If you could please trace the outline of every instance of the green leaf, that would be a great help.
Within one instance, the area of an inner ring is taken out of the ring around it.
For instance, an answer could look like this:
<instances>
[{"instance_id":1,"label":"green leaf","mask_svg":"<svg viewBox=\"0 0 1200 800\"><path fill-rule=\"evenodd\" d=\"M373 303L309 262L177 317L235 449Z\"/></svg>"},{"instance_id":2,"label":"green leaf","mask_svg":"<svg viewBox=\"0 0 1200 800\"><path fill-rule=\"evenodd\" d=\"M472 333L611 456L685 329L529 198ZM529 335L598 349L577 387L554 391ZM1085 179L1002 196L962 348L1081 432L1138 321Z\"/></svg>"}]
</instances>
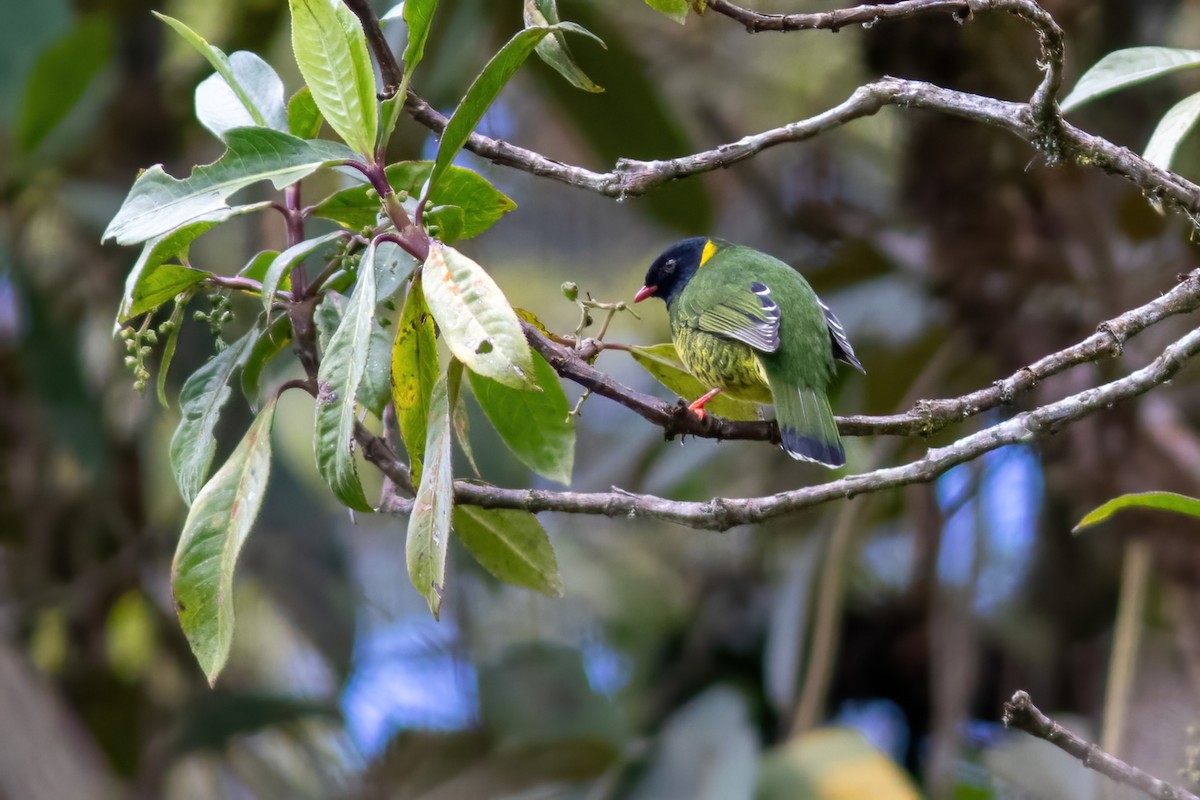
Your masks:
<instances>
[{"instance_id":1,"label":"green leaf","mask_svg":"<svg viewBox=\"0 0 1200 800\"><path fill-rule=\"evenodd\" d=\"M358 270L358 284L339 325L323 354L318 376L318 391L314 442L318 470L339 499L350 508L365 512L373 510L364 495L354 460L354 432L356 420L356 397L366 368L375 304L375 246L373 242L364 254Z\"/></svg>"},{"instance_id":2,"label":"green leaf","mask_svg":"<svg viewBox=\"0 0 1200 800\"><path fill-rule=\"evenodd\" d=\"M1200 92L1186 98L1172 107L1159 122L1151 137L1144 154L1145 159L1165 170L1170 168L1170 164L1181 141L1194 127L1200 115Z\"/></svg>"},{"instance_id":3,"label":"green leaf","mask_svg":"<svg viewBox=\"0 0 1200 800\"><path fill-rule=\"evenodd\" d=\"M292 341L291 319L286 315L280 315L257 340L246 358L241 372L241 384L242 392L252 410L258 411L259 406L260 383L262 373L266 365Z\"/></svg>"},{"instance_id":4,"label":"green leaf","mask_svg":"<svg viewBox=\"0 0 1200 800\"><path fill-rule=\"evenodd\" d=\"M210 44L202 37L185 24L174 18L152 11L155 16L172 28L208 60L215 70L224 80L253 121L254 125L268 127L268 118L263 109L257 105L252 95L240 81L229 59L224 52Z\"/></svg>"},{"instance_id":5,"label":"green leaf","mask_svg":"<svg viewBox=\"0 0 1200 800\"><path fill-rule=\"evenodd\" d=\"M392 351L391 375L392 379L392 398L395 406L400 433L409 456L412 481L416 487L420 485L432 391L439 375L437 347L433 316L428 311L419 276L411 285L397 329Z\"/></svg>"},{"instance_id":6,"label":"green leaf","mask_svg":"<svg viewBox=\"0 0 1200 800\"><path fill-rule=\"evenodd\" d=\"M170 328L163 350L156 382L156 391L158 400L163 408L170 408L165 391L167 374L175 353L180 329L182 325L184 313L191 294L187 293L176 297L175 306L169 319Z\"/></svg>"},{"instance_id":7,"label":"green leaf","mask_svg":"<svg viewBox=\"0 0 1200 800\"><path fill-rule=\"evenodd\" d=\"M391 398L391 369L393 342L393 334L391 329L382 327L377 320L373 320L364 375L359 387L357 399L360 404L378 418L382 419L383 410Z\"/></svg>"},{"instance_id":8,"label":"green leaf","mask_svg":"<svg viewBox=\"0 0 1200 800\"><path fill-rule=\"evenodd\" d=\"M235 192L263 180L269 180L279 189L298 181L323 166L356 158L354 153L337 143L322 141L307 141L267 128L238 128L226 132L227 151L217 162L195 168L189 177L181 180L168 175L160 165L152 166L139 176L122 206L103 235L103 240L115 239L120 245L139 243L197 221L221 222L235 214L266 207L268 202L232 210L224 201Z\"/></svg>"},{"instance_id":9,"label":"green leaf","mask_svg":"<svg viewBox=\"0 0 1200 800\"><path fill-rule=\"evenodd\" d=\"M430 197L425 214L426 222L443 230L440 240L448 244L458 238L471 238L484 232L503 216L516 208L516 204L474 171L451 165ZM314 215L335 221L350 230L357 231L376 226L381 207L379 199L367 184L336 192L312 209ZM396 192L405 192L414 197L419 195L432 169L432 161L411 161L390 165L385 171L390 184ZM454 210L461 215L456 238L445 236L447 216Z\"/></svg>"},{"instance_id":10,"label":"green leaf","mask_svg":"<svg viewBox=\"0 0 1200 800\"><path fill-rule=\"evenodd\" d=\"M193 652L210 683L214 685L229 656L234 629L233 578L238 556L259 512L269 477L271 453L270 435L276 405L273 399L261 411L232 455L200 492L190 510L173 560L171 578L173 596L181 625Z\"/></svg>"},{"instance_id":11,"label":"green leaf","mask_svg":"<svg viewBox=\"0 0 1200 800\"><path fill-rule=\"evenodd\" d=\"M1107 55L1085 72L1069 95L1061 103L1061 111L1068 112L1096 98L1126 87L1138 84L1175 71L1200 66L1200 51L1161 47L1135 47L1115 51Z\"/></svg>"},{"instance_id":12,"label":"green leaf","mask_svg":"<svg viewBox=\"0 0 1200 800\"><path fill-rule=\"evenodd\" d=\"M107 19L99 16L90 16L80 20L64 35L40 52L27 81L15 128L17 147L25 153L32 152L66 116L112 58L112 27Z\"/></svg>"},{"instance_id":13,"label":"green leaf","mask_svg":"<svg viewBox=\"0 0 1200 800\"><path fill-rule=\"evenodd\" d=\"M1168 511L1193 517L1200 518L1200 499L1170 492L1148 492L1122 495L1103 504L1085 515L1073 529L1076 533L1105 521L1116 513L1128 509L1150 509Z\"/></svg>"},{"instance_id":14,"label":"green leaf","mask_svg":"<svg viewBox=\"0 0 1200 800\"><path fill-rule=\"evenodd\" d=\"M256 54L246 51L236 51L229 56L228 61L232 74L253 108L260 112L256 115L251 113L222 74L215 73L200 83L195 91L195 111L198 120L220 139L229 129L259 125L258 118L263 118L267 127L288 132L287 112L284 103L284 85L275 70Z\"/></svg>"},{"instance_id":15,"label":"green leaf","mask_svg":"<svg viewBox=\"0 0 1200 800\"><path fill-rule=\"evenodd\" d=\"M700 397L712 388L702 384L690 374L680 359L672 342L646 347L631 347L630 353L634 360L662 384L675 393L690 402ZM733 399L720 393L706 405L707 411L732 420L760 420L759 407L755 403Z\"/></svg>"},{"instance_id":16,"label":"green leaf","mask_svg":"<svg viewBox=\"0 0 1200 800\"><path fill-rule=\"evenodd\" d=\"M355 151L368 157L372 154L378 125L375 77L361 23L355 15L339 0L288 0L292 18L292 43L298 66L322 115L337 134Z\"/></svg>"},{"instance_id":17,"label":"green leaf","mask_svg":"<svg viewBox=\"0 0 1200 800\"><path fill-rule=\"evenodd\" d=\"M688 0L645 0L646 4L652 8L667 16L679 24L685 24L689 7Z\"/></svg>"},{"instance_id":18,"label":"green leaf","mask_svg":"<svg viewBox=\"0 0 1200 800\"><path fill-rule=\"evenodd\" d=\"M408 28L408 38L403 55L403 59L406 76L410 74L423 58L425 48L438 0L407 0L403 5L403 16Z\"/></svg>"},{"instance_id":19,"label":"green leaf","mask_svg":"<svg viewBox=\"0 0 1200 800\"><path fill-rule=\"evenodd\" d=\"M444 592L446 555L451 526L453 503L453 489L450 414L445 376L440 376L434 385L430 398L430 411L427 423L424 476L418 488L408 526L406 546L407 566L412 584L426 599L433 615L438 617Z\"/></svg>"},{"instance_id":20,"label":"green leaf","mask_svg":"<svg viewBox=\"0 0 1200 800\"><path fill-rule=\"evenodd\" d=\"M204 279L207 273L178 266L158 274L170 258L184 258L192 242L205 232L214 227L216 223L207 221L195 223L147 241L137 261L127 277L116 319L118 326L134 317L154 309L191 285ZM170 293L171 287L176 285L180 286Z\"/></svg>"},{"instance_id":21,"label":"green leaf","mask_svg":"<svg viewBox=\"0 0 1200 800\"><path fill-rule=\"evenodd\" d=\"M472 372L468 376L475 396L485 414L506 444L521 462L540 475L566 485L570 484L574 459L575 431L569 403L553 368L536 352L533 356L535 381L541 391L514 389Z\"/></svg>"},{"instance_id":22,"label":"green leaf","mask_svg":"<svg viewBox=\"0 0 1200 800\"><path fill-rule=\"evenodd\" d=\"M288 123L288 130L292 135L302 139L317 139L324 121L309 88L305 86L294 94L288 103L287 109Z\"/></svg>"},{"instance_id":23,"label":"green leaf","mask_svg":"<svg viewBox=\"0 0 1200 800\"><path fill-rule=\"evenodd\" d=\"M205 483L216 449L214 431L222 409L230 396L229 382L257 335L257 331L252 330L236 342L226 347L187 379L181 391L180 398L181 420L170 442L170 463L184 501L190 506Z\"/></svg>"},{"instance_id":24,"label":"green leaf","mask_svg":"<svg viewBox=\"0 0 1200 800\"><path fill-rule=\"evenodd\" d=\"M595 93L604 92L603 88L592 81L576 63L568 47L563 33L556 32L547 36L534 48L538 56L574 86L584 91ZM560 22L555 0L524 0L524 19L527 27L546 27Z\"/></svg>"},{"instance_id":25,"label":"green leaf","mask_svg":"<svg viewBox=\"0 0 1200 800\"><path fill-rule=\"evenodd\" d=\"M468 506L454 507L453 520L454 532L481 565L501 581L535 590L553 597L562 596L562 586L555 554L545 531L535 516L525 511L502 509L485 509Z\"/></svg>"},{"instance_id":26,"label":"green leaf","mask_svg":"<svg viewBox=\"0 0 1200 800\"><path fill-rule=\"evenodd\" d=\"M528 387L533 368L531 353L516 315L503 293L483 268L454 249L434 240L423 268L423 284L425 299L452 353L469 369L513 388Z\"/></svg>"},{"instance_id":27,"label":"green leaf","mask_svg":"<svg viewBox=\"0 0 1200 800\"><path fill-rule=\"evenodd\" d=\"M423 196L431 196L438 183L486 112L510 78L546 35L558 31L567 30L589 34L578 26L567 22L556 26L544 28L528 28L514 35L484 68L471 85L449 121L441 139L434 167Z\"/></svg>"},{"instance_id":28,"label":"green leaf","mask_svg":"<svg viewBox=\"0 0 1200 800\"><path fill-rule=\"evenodd\" d=\"M262 300L265 312L270 313L280 282L289 275L294 266L314 251L331 242L343 238L343 232L337 231L300 242L290 247L274 258L262 279Z\"/></svg>"},{"instance_id":29,"label":"green leaf","mask_svg":"<svg viewBox=\"0 0 1200 800\"><path fill-rule=\"evenodd\" d=\"M269 249L257 252L237 274L237 276L260 282L265 278L268 269L280 252ZM280 286L286 289L288 281L282 281Z\"/></svg>"},{"instance_id":30,"label":"green leaf","mask_svg":"<svg viewBox=\"0 0 1200 800\"><path fill-rule=\"evenodd\" d=\"M453 357L447 371L448 392L451 409L452 422L456 439L468 463L476 477L480 477L481 473L477 464L469 436L469 418L465 401L465 393L461 390L464 368L461 362Z\"/></svg>"}]
</instances>

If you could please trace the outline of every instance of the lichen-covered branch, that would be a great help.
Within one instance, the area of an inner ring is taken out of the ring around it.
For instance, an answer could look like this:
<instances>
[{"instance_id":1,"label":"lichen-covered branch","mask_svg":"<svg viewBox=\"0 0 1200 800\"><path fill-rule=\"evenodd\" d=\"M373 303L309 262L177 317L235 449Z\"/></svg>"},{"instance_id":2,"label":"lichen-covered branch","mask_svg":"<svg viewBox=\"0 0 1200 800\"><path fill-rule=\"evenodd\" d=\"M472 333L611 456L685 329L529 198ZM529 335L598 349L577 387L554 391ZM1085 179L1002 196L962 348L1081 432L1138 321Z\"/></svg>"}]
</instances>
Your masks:
<instances>
[{"instance_id":1,"label":"lichen-covered branch","mask_svg":"<svg viewBox=\"0 0 1200 800\"><path fill-rule=\"evenodd\" d=\"M1004 724L1045 740L1081 761L1083 765L1100 773L1119 783L1137 789L1157 800L1200 800L1195 794L1150 775L1137 767L1130 765L1066 729L1039 710L1025 691L1017 691L1004 707Z\"/></svg>"},{"instance_id":2,"label":"lichen-covered branch","mask_svg":"<svg viewBox=\"0 0 1200 800\"><path fill-rule=\"evenodd\" d=\"M1200 309L1200 269L1188 274L1169 293L1100 324L1095 333L1076 344L1046 356L987 387L956 398L922 400L905 413L883 416L838 416L838 428L844 435L857 436L877 435L930 436L951 425L1011 402L1040 382L1075 366L1122 354L1126 340L1170 316ZM773 421L732 421L710 414L703 419L687 411L684 404L668 402L623 385L588 363L589 348L579 351L551 340L527 322L524 327L529 344L553 366L558 374L637 413L647 421L662 428L668 437L679 435L726 440L780 441L777 426Z\"/></svg>"},{"instance_id":3,"label":"lichen-covered branch","mask_svg":"<svg viewBox=\"0 0 1200 800\"><path fill-rule=\"evenodd\" d=\"M755 523L818 506L831 501L935 479L949 469L1005 445L1029 443L1083 417L1142 394L1170 379L1200 348L1200 330L1193 330L1167 347L1151 364L1125 377L1023 413L943 447L930 449L925 456L907 464L848 476L825 483L762 497L744 498L715 498L707 502L678 501L615 489L611 492L587 493L565 491L508 489L460 481L455 483L455 502L483 507L520 509L536 513L545 511L618 517L659 519L695 528L725 530L739 525ZM407 511L407 503L395 502L382 510ZM377 464L390 477L390 464Z\"/></svg>"}]
</instances>

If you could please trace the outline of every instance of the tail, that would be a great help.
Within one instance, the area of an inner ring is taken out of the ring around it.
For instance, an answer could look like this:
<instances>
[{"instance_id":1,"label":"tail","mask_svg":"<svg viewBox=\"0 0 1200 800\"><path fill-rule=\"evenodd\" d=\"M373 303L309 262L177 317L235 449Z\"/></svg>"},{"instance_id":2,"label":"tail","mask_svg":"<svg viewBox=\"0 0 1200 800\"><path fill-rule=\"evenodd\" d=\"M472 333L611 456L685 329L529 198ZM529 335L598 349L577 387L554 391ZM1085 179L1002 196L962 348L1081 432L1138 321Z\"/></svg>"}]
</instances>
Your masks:
<instances>
[{"instance_id":1,"label":"tail","mask_svg":"<svg viewBox=\"0 0 1200 800\"><path fill-rule=\"evenodd\" d=\"M790 384L777 377L770 377L769 381L781 437L782 448L793 458L815 462L831 468L842 467L845 463L845 453L828 399L824 390Z\"/></svg>"}]
</instances>

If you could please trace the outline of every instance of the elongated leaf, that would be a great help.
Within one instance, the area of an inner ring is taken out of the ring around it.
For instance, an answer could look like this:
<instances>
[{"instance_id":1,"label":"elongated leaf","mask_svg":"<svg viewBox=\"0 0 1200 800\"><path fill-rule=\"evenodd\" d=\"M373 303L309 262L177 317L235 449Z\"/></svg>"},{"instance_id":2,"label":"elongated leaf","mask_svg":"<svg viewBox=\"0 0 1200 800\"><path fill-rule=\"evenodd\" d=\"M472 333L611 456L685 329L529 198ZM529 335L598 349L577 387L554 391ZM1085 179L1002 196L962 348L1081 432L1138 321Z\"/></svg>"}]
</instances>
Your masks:
<instances>
[{"instance_id":1,"label":"elongated leaf","mask_svg":"<svg viewBox=\"0 0 1200 800\"><path fill-rule=\"evenodd\" d=\"M316 250L329 243L343 237L342 232L337 231L300 242L288 248L277 256L271 263L262 280L262 300L265 312L269 313L274 302L276 292L282 279L290 274L295 265Z\"/></svg>"},{"instance_id":2,"label":"elongated leaf","mask_svg":"<svg viewBox=\"0 0 1200 800\"><path fill-rule=\"evenodd\" d=\"M632 347L630 353L635 361L666 387L689 402L697 399L712 388L702 384L689 373L680 359L672 342L646 347ZM734 420L755 420L760 418L756 404L731 398L721 393L706 404L706 409L712 413Z\"/></svg>"},{"instance_id":3,"label":"elongated leaf","mask_svg":"<svg viewBox=\"0 0 1200 800\"><path fill-rule=\"evenodd\" d=\"M1096 98L1126 87L1138 84L1178 70L1200 66L1200 51L1161 47L1135 47L1115 51L1107 55L1085 72L1069 95L1061 102L1062 112L1068 112Z\"/></svg>"},{"instance_id":4,"label":"elongated leaf","mask_svg":"<svg viewBox=\"0 0 1200 800\"><path fill-rule=\"evenodd\" d=\"M161 296L163 288L175 281L185 284L174 292L177 294L189 285L180 275L155 276L156 272L171 258L184 258L193 240L215 226L216 222L197 222L173 232L155 238L145 244L137 261L127 277L123 294L116 318L118 326L140 314L152 310L162 303L172 298L174 294ZM205 273L201 273L194 283L203 279Z\"/></svg>"},{"instance_id":5,"label":"elongated leaf","mask_svg":"<svg viewBox=\"0 0 1200 800\"><path fill-rule=\"evenodd\" d=\"M484 509L468 506L459 506L454 508L453 519L454 532L481 565L501 581L535 590L550 596L562 596L562 587L556 556L545 531L534 515L524 511L501 509Z\"/></svg>"},{"instance_id":6,"label":"elongated leaf","mask_svg":"<svg viewBox=\"0 0 1200 800\"><path fill-rule=\"evenodd\" d=\"M440 142L434 168L423 196L429 196L495 99L511 77L546 35L560 31L572 31L592 35L578 26L570 23L543 28L528 28L514 35L491 60L471 85L449 121Z\"/></svg>"},{"instance_id":7,"label":"elongated leaf","mask_svg":"<svg viewBox=\"0 0 1200 800\"><path fill-rule=\"evenodd\" d=\"M1147 160L1165 170L1170 168L1170 164L1181 141L1194 127L1200 115L1200 92L1185 98L1170 109L1157 125L1147 146L1144 156Z\"/></svg>"},{"instance_id":8,"label":"elongated leaf","mask_svg":"<svg viewBox=\"0 0 1200 800\"><path fill-rule=\"evenodd\" d=\"M461 213L456 238L471 238L484 232L503 216L517 208L516 204L474 171L452 165L448 169L431 196L425 214L427 224L444 230L438 238L449 245L455 239L445 236L445 218L451 210L457 210ZM356 231L375 226L381 206L378 198L367 184L339 191L324 200L314 208L313 214L337 222L350 230ZM432 169L432 161L414 161L390 165L385 171L390 185L398 192L406 192L411 196L418 196Z\"/></svg>"},{"instance_id":9,"label":"elongated leaf","mask_svg":"<svg viewBox=\"0 0 1200 800\"><path fill-rule=\"evenodd\" d=\"M1072 531L1077 532L1105 521L1118 512L1129 509L1150 509L1168 511L1193 517L1200 518L1200 499L1170 492L1147 492L1122 495L1107 502L1093 510L1083 517Z\"/></svg>"},{"instance_id":10,"label":"elongated leaf","mask_svg":"<svg viewBox=\"0 0 1200 800\"><path fill-rule=\"evenodd\" d=\"M353 453L356 416L356 399L366 366L375 304L375 246L372 242L364 255L358 270L358 284L339 325L323 355L318 377L318 391L314 442L318 470L339 499L350 508L365 512L373 510L366 499L358 476Z\"/></svg>"},{"instance_id":11,"label":"elongated leaf","mask_svg":"<svg viewBox=\"0 0 1200 800\"><path fill-rule=\"evenodd\" d=\"M260 385L262 372L268 363L283 350L292 340L291 319L285 315L280 315L257 340L244 361L241 376L241 386L243 394L252 410L258 411L260 403Z\"/></svg>"},{"instance_id":12,"label":"elongated leaf","mask_svg":"<svg viewBox=\"0 0 1200 800\"><path fill-rule=\"evenodd\" d=\"M499 288L483 268L457 251L434 240L423 268L423 285L426 301L448 345L456 358L472 371L514 388L528 387L533 368L531 353L513 309Z\"/></svg>"},{"instance_id":13,"label":"elongated leaf","mask_svg":"<svg viewBox=\"0 0 1200 800\"><path fill-rule=\"evenodd\" d=\"M172 264L163 264L149 273L143 273L135 288L129 313L125 320L157 308L183 291L199 283L209 277L212 273Z\"/></svg>"},{"instance_id":14,"label":"elongated leaf","mask_svg":"<svg viewBox=\"0 0 1200 800\"><path fill-rule=\"evenodd\" d=\"M268 117L262 108L258 106L253 96L241 82L229 59L223 51L213 46L188 26L177 19L152 11L155 16L173 29L207 59L217 73L221 76L257 126L268 126Z\"/></svg>"},{"instance_id":15,"label":"elongated leaf","mask_svg":"<svg viewBox=\"0 0 1200 800\"><path fill-rule=\"evenodd\" d=\"M375 78L360 20L339 0L288 0L292 18L292 43L298 66L323 117L333 129L352 149L365 156L372 155L378 123Z\"/></svg>"},{"instance_id":16,"label":"elongated leaf","mask_svg":"<svg viewBox=\"0 0 1200 800\"><path fill-rule=\"evenodd\" d=\"M392 351L392 395L402 440L409 455L411 475L414 485L420 485L432 391L439 374L437 348L433 319L425 301L419 276L412 284L397 329Z\"/></svg>"},{"instance_id":17,"label":"elongated leaf","mask_svg":"<svg viewBox=\"0 0 1200 800\"><path fill-rule=\"evenodd\" d=\"M368 356L363 378L360 384L357 399L360 405L382 420L383 411L391 398L391 369L394 331L391 327L384 329L377 320L373 320L368 349Z\"/></svg>"},{"instance_id":18,"label":"elongated leaf","mask_svg":"<svg viewBox=\"0 0 1200 800\"><path fill-rule=\"evenodd\" d=\"M176 298L175 306L168 321L170 329L163 350L156 382L156 391L158 400L163 408L169 408L169 403L166 396L166 378L177 347L179 332L182 325L184 313L191 293L182 294Z\"/></svg>"},{"instance_id":19,"label":"elongated leaf","mask_svg":"<svg viewBox=\"0 0 1200 800\"><path fill-rule=\"evenodd\" d=\"M190 510L172 564L172 591L181 625L193 652L211 684L215 683L228 658L234 631L233 579L238 556L259 512L268 482L271 453L270 434L274 418L275 403L272 399L258 415L236 450L200 492Z\"/></svg>"},{"instance_id":20,"label":"elongated leaf","mask_svg":"<svg viewBox=\"0 0 1200 800\"><path fill-rule=\"evenodd\" d=\"M584 91L595 93L604 92L603 88L592 81L576 63L567 45L564 34L556 32L545 37L537 46L535 50L539 57L573 85ZM555 0L524 0L524 18L527 27L546 27L560 22Z\"/></svg>"},{"instance_id":21,"label":"elongated leaf","mask_svg":"<svg viewBox=\"0 0 1200 800\"><path fill-rule=\"evenodd\" d=\"M462 390L462 381L464 368L461 362L456 359L452 358L447 371L448 392L452 421L456 439L475 476L480 478L481 474L475 458L469 435L469 418L465 401L465 394Z\"/></svg>"},{"instance_id":22,"label":"elongated leaf","mask_svg":"<svg viewBox=\"0 0 1200 800\"><path fill-rule=\"evenodd\" d=\"M406 0L403 6L403 16L408 28L408 38L405 48L403 58L406 75L410 74L423 58L426 44L434 15L438 4L438 0Z\"/></svg>"},{"instance_id":23,"label":"elongated leaf","mask_svg":"<svg viewBox=\"0 0 1200 800\"><path fill-rule=\"evenodd\" d=\"M444 592L446 552L451 529L453 503L452 460L450 414L445 376L440 376L434 385L430 398L430 411L427 423L424 476L418 488L408 526L406 544L407 564L411 583L426 599L433 615L438 617Z\"/></svg>"},{"instance_id":24,"label":"elongated leaf","mask_svg":"<svg viewBox=\"0 0 1200 800\"><path fill-rule=\"evenodd\" d=\"M227 151L217 162L195 168L189 177L181 180L168 175L160 165L154 165L139 175L122 206L103 235L103 240L115 239L119 244L134 244L159 236L190 223L201 221L222 221L237 212L227 205L226 199L237 191L260 181L269 180L279 189L303 178L325 165L356 158L355 154L340 144L323 141L307 141L267 128L239 128L225 132ZM264 204L243 207L242 211L260 209Z\"/></svg>"},{"instance_id":25,"label":"elongated leaf","mask_svg":"<svg viewBox=\"0 0 1200 800\"><path fill-rule=\"evenodd\" d=\"M646 4L652 8L667 16L681 25L686 22L689 7L688 0L645 0Z\"/></svg>"},{"instance_id":26,"label":"elongated leaf","mask_svg":"<svg viewBox=\"0 0 1200 800\"><path fill-rule=\"evenodd\" d=\"M510 449L525 465L542 476L566 485L570 483L574 460L575 429L569 403L553 368L536 352L533 356L535 381L541 391L514 389L472 372L469 377L473 392L485 414Z\"/></svg>"},{"instance_id":27,"label":"elongated leaf","mask_svg":"<svg viewBox=\"0 0 1200 800\"><path fill-rule=\"evenodd\" d=\"M40 53L28 78L15 129L17 146L24 152L30 152L64 119L111 59L112 47L112 27L108 20L97 15L80 19L67 33Z\"/></svg>"},{"instance_id":28,"label":"elongated leaf","mask_svg":"<svg viewBox=\"0 0 1200 800\"><path fill-rule=\"evenodd\" d=\"M216 445L214 431L221 412L230 395L229 385L232 375L257 336L257 331L251 331L223 350L189 377L182 388L179 400L182 418L170 442L170 463L184 501L190 506L205 482L215 453Z\"/></svg>"},{"instance_id":29,"label":"elongated leaf","mask_svg":"<svg viewBox=\"0 0 1200 800\"><path fill-rule=\"evenodd\" d=\"M255 53L237 50L228 57L229 67L244 95L259 113L253 116L238 94L219 72L211 75L197 86L195 94L195 108L197 119L216 136L221 139L229 129L259 125L257 117L261 117L267 127L285 132L289 131L287 113L284 102L284 85L275 70Z\"/></svg>"},{"instance_id":30,"label":"elongated leaf","mask_svg":"<svg viewBox=\"0 0 1200 800\"><path fill-rule=\"evenodd\" d=\"M318 137L324 120L312 96L311 90L306 86L294 94L288 103L287 110L289 133L302 139L314 139Z\"/></svg>"}]
</instances>

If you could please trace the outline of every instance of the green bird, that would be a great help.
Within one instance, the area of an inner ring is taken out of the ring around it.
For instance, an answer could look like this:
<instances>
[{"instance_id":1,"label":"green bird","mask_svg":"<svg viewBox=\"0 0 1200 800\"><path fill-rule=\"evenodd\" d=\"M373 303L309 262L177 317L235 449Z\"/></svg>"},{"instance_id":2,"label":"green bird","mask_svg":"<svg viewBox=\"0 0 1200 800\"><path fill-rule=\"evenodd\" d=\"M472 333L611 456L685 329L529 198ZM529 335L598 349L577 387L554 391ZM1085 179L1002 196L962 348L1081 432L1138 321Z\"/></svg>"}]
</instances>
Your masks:
<instances>
[{"instance_id":1,"label":"green bird","mask_svg":"<svg viewBox=\"0 0 1200 800\"><path fill-rule=\"evenodd\" d=\"M703 419L705 404L722 391L740 400L774 404L784 450L792 457L836 468L845 464L844 450L827 395L838 359L865 373L839 321L802 276L785 263L757 250L717 239L687 238L662 253L652 264L634 302L657 296L666 302L675 349L692 375L712 389L688 406Z\"/></svg>"}]
</instances>

